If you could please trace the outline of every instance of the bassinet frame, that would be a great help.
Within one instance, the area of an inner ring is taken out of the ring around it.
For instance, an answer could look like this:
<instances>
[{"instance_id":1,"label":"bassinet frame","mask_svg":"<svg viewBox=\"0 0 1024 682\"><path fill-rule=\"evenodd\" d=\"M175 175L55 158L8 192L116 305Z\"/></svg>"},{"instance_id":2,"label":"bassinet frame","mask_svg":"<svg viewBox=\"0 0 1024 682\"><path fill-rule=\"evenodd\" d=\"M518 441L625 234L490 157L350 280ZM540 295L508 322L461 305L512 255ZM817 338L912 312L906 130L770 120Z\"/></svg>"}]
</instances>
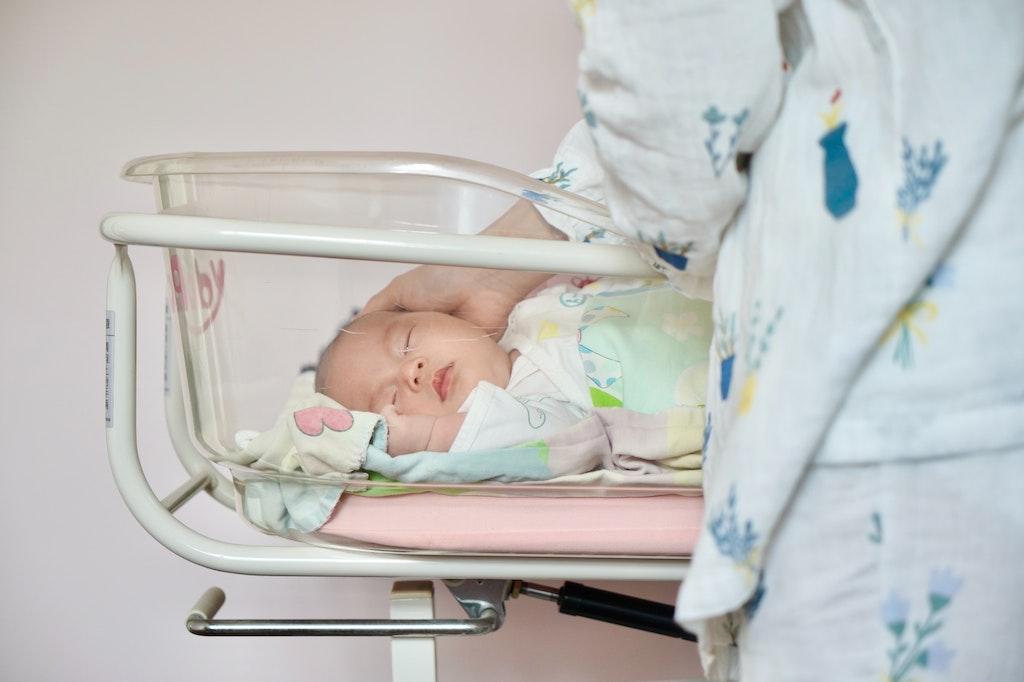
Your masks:
<instances>
[{"instance_id":1,"label":"bassinet frame","mask_svg":"<svg viewBox=\"0 0 1024 682\"><path fill-rule=\"evenodd\" d=\"M101 235L116 246L108 278L106 336L106 438L110 464L119 493L141 526L168 550L198 565L225 572L254 575L376 577L444 579L471 617L464 621L422 621L432 614L431 592L421 584L397 583L399 601L393 601L392 615L407 615L400 621L211 621L224 596L214 589L203 596L188 617L189 629L198 634L316 634L397 635L477 634L499 628L512 579L562 580L579 579L648 581L684 579L689 565L687 558L661 558L429 555L359 549L241 544L211 538L189 527L173 514L190 499L203 490L229 508L234 508L234 486L192 445L185 418L185 407L176 372L168 372L167 419L172 444L190 478L161 500L145 477L139 460L136 425L137 366L136 283L128 245L482 267L611 276L646 277L659 276L629 247L476 235L446 235L174 215L130 214L108 215L100 224ZM151 174L157 174L175 159L154 158ZM412 656L409 640L394 639L392 644ZM422 648L416 655L422 663L433 662L432 647L428 656ZM413 672L402 679L431 679ZM541 184L549 194L567 194ZM405 669L426 670L422 665Z\"/></svg>"},{"instance_id":2,"label":"bassinet frame","mask_svg":"<svg viewBox=\"0 0 1024 682\"><path fill-rule=\"evenodd\" d=\"M188 560L215 570L255 575L376 576L400 577L649 580L677 580L684 576L688 562L681 559L658 559L436 556L411 556L367 550L353 551L302 546L276 547L228 543L203 536L176 519L172 513L191 496L206 488L228 507L232 486L193 447L184 432L179 390L168 391L168 412L173 444L191 477L162 503L153 491L142 470L137 449L136 422L136 284L128 244L289 255L323 256L617 276L652 276L652 271L630 247L584 244L489 236L401 234L381 236L379 230L148 214L114 214L102 220L101 235L115 244L116 254L109 273L107 299L107 447L115 482L130 511L147 531L168 549Z\"/></svg>"}]
</instances>

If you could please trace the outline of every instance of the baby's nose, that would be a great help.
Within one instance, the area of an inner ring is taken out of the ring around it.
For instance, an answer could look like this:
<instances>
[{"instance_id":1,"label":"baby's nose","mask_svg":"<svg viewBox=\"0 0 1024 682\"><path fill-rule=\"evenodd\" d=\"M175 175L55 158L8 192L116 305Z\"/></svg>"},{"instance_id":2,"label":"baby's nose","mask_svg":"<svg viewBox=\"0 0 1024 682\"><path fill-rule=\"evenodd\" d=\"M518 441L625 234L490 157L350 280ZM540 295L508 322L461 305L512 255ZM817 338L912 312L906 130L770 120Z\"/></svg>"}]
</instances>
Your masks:
<instances>
[{"instance_id":1,"label":"baby's nose","mask_svg":"<svg viewBox=\"0 0 1024 682\"><path fill-rule=\"evenodd\" d=\"M415 358L407 360L403 368L403 373L405 381L410 388L415 391L419 391L427 385L425 368L427 364L423 358Z\"/></svg>"}]
</instances>

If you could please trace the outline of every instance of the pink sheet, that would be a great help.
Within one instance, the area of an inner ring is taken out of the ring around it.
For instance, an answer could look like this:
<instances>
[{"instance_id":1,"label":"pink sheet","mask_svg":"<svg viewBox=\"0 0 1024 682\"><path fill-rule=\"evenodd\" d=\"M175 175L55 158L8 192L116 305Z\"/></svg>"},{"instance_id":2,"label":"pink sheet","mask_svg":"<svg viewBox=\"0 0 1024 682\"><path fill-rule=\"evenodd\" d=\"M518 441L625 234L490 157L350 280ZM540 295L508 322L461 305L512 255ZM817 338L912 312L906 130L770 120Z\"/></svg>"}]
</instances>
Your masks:
<instances>
[{"instance_id":1,"label":"pink sheet","mask_svg":"<svg viewBox=\"0 0 1024 682\"><path fill-rule=\"evenodd\" d=\"M692 554L702 522L703 498L671 495L649 497L593 498L448 496L430 493L381 498L344 496L332 516L319 532L329 536L398 548L445 551L545 554L596 554L601 555L686 556Z\"/></svg>"}]
</instances>

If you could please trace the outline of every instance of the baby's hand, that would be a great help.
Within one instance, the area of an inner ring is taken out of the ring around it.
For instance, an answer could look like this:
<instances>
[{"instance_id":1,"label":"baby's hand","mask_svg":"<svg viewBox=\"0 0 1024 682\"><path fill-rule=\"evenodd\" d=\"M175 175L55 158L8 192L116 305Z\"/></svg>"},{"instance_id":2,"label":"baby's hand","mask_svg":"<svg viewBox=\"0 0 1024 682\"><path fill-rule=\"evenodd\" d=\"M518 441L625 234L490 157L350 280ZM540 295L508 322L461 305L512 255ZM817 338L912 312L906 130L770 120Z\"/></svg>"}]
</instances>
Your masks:
<instances>
[{"instance_id":1,"label":"baby's hand","mask_svg":"<svg viewBox=\"0 0 1024 682\"><path fill-rule=\"evenodd\" d=\"M393 406L389 405L383 409L382 414L388 425L388 443L387 448L390 455L395 456L427 450L436 417L425 415L409 415L399 414Z\"/></svg>"}]
</instances>

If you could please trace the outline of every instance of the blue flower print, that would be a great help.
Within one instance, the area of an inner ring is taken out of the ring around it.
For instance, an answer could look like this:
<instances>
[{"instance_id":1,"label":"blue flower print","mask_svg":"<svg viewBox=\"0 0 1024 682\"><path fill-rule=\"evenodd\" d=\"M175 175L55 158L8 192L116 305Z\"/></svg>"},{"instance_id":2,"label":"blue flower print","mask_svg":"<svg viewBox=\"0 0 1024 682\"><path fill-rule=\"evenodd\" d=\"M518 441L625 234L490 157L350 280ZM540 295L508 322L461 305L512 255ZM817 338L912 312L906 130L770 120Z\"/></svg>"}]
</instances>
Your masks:
<instances>
[{"instance_id":1,"label":"blue flower print","mask_svg":"<svg viewBox=\"0 0 1024 682\"><path fill-rule=\"evenodd\" d=\"M659 258L666 262L674 268L681 271L686 269L688 263L688 259L685 253L677 254L655 247L655 250Z\"/></svg>"},{"instance_id":2,"label":"blue flower print","mask_svg":"<svg viewBox=\"0 0 1024 682\"><path fill-rule=\"evenodd\" d=\"M525 198L535 203L547 203L550 199L549 195L531 190L527 189L521 190L521 195Z\"/></svg>"},{"instance_id":3,"label":"blue flower print","mask_svg":"<svg viewBox=\"0 0 1024 682\"><path fill-rule=\"evenodd\" d=\"M906 624L910 609L910 602L893 591L882 605L882 613L883 621L887 627L897 638L901 637L905 629Z\"/></svg>"},{"instance_id":4,"label":"blue flower print","mask_svg":"<svg viewBox=\"0 0 1024 682\"><path fill-rule=\"evenodd\" d=\"M902 369L908 370L914 367L914 339L921 345L927 344L928 338L923 325L934 321L939 314L939 307L929 299L932 290L949 286L952 281L952 267L944 263L940 263L926 280L923 290L897 314L896 318L883 336L883 343L895 337L897 338L892 360Z\"/></svg>"},{"instance_id":5,"label":"blue flower print","mask_svg":"<svg viewBox=\"0 0 1024 682\"><path fill-rule=\"evenodd\" d=\"M941 638L935 636L945 625L939 614L948 607L963 584L963 580L948 569L936 569L931 572L928 587L928 612L923 621L914 622L912 630L907 629L910 616L910 601L893 591L882 605L882 619L894 639L893 647L888 651L889 669L884 678L887 682L909 682L911 672L915 667L937 672L948 672L955 653ZM910 639L904 640L904 636L908 631L912 633Z\"/></svg>"},{"instance_id":6,"label":"blue flower print","mask_svg":"<svg viewBox=\"0 0 1024 682\"><path fill-rule=\"evenodd\" d=\"M936 182L948 159L941 139L936 140L930 152L925 145L916 151L905 137L903 143L902 159L904 168L904 183L897 191L897 212L899 229L904 242L911 241L918 245L922 243L916 231L918 207L929 198Z\"/></svg>"},{"instance_id":7,"label":"blue flower print","mask_svg":"<svg viewBox=\"0 0 1024 682\"><path fill-rule=\"evenodd\" d=\"M783 308L779 306L761 331L760 326L762 322L762 304L760 300L755 300L754 309L748 326L749 330L746 340L746 348L745 359L747 375L741 388L738 410L739 414L746 414L752 408L757 388L757 382L758 374L765 356L770 350L770 342L782 318Z\"/></svg>"},{"instance_id":8,"label":"blue flower print","mask_svg":"<svg viewBox=\"0 0 1024 682\"><path fill-rule=\"evenodd\" d=\"M929 586L929 600L931 608L936 612L946 607L962 586L963 580L955 575L950 569L933 570L930 575Z\"/></svg>"},{"instance_id":9,"label":"blue flower print","mask_svg":"<svg viewBox=\"0 0 1024 682\"><path fill-rule=\"evenodd\" d=\"M732 374L735 357L736 334L735 329L735 314L731 314L728 318L719 316L715 323L714 341L716 353L720 363L720 394L723 401L728 399L731 386Z\"/></svg>"},{"instance_id":10,"label":"blue flower print","mask_svg":"<svg viewBox=\"0 0 1024 682\"><path fill-rule=\"evenodd\" d=\"M744 605L743 609L748 621L753 618L761 604L766 593L766 589L764 583L764 572L763 569L759 571L757 583L751 596Z\"/></svg>"},{"instance_id":11,"label":"blue flower print","mask_svg":"<svg viewBox=\"0 0 1024 682\"><path fill-rule=\"evenodd\" d=\"M703 430L702 453L702 464L706 462L708 446L712 431L712 416L709 410L706 415L706 422Z\"/></svg>"},{"instance_id":12,"label":"blue flower print","mask_svg":"<svg viewBox=\"0 0 1024 682\"><path fill-rule=\"evenodd\" d=\"M709 129L708 137L704 141L704 145L709 157L712 170L716 178L720 177L727 165L735 156L738 137L741 130L749 115L749 109L745 108L735 115L730 116L720 111L716 105L712 104L703 112L702 117L707 124ZM723 134L725 127L731 123L731 130L727 140Z\"/></svg>"},{"instance_id":13,"label":"blue flower print","mask_svg":"<svg viewBox=\"0 0 1024 682\"><path fill-rule=\"evenodd\" d=\"M581 110L584 116L585 121L589 128L593 129L597 127L597 122L596 117L593 112L589 107L587 94L581 90L578 93Z\"/></svg>"},{"instance_id":14,"label":"blue flower print","mask_svg":"<svg viewBox=\"0 0 1024 682\"><path fill-rule=\"evenodd\" d=\"M919 656L921 664L929 670L940 672L947 672L955 652L951 649L940 639L936 641L930 646Z\"/></svg>"},{"instance_id":15,"label":"blue flower print","mask_svg":"<svg viewBox=\"0 0 1024 682\"><path fill-rule=\"evenodd\" d=\"M571 184L570 176L577 171L577 168L563 169L563 162L559 161L553 171L545 177L540 179L544 182L558 187L561 189L568 189Z\"/></svg>"},{"instance_id":16,"label":"blue flower print","mask_svg":"<svg viewBox=\"0 0 1024 682\"><path fill-rule=\"evenodd\" d=\"M874 544L881 544L883 536L881 515L877 511L872 513L871 518L873 528L872 529L868 536L868 540Z\"/></svg>"},{"instance_id":17,"label":"blue flower print","mask_svg":"<svg viewBox=\"0 0 1024 682\"><path fill-rule=\"evenodd\" d=\"M748 518L741 527L737 517L736 504L736 487L734 483L730 490L725 508L721 510L709 520L708 528L720 553L724 556L732 559L737 565L744 566L753 570L754 566L753 556L759 535L753 528L753 522Z\"/></svg>"},{"instance_id":18,"label":"blue flower print","mask_svg":"<svg viewBox=\"0 0 1024 682\"><path fill-rule=\"evenodd\" d=\"M685 270L688 264L688 255L694 244L692 241L684 243L675 243L666 239L664 232L659 232L657 238L653 239L641 232L637 235L641 241L651 245L659 258L673 268L680 271Z\"/></svg>"}]
</instances>

